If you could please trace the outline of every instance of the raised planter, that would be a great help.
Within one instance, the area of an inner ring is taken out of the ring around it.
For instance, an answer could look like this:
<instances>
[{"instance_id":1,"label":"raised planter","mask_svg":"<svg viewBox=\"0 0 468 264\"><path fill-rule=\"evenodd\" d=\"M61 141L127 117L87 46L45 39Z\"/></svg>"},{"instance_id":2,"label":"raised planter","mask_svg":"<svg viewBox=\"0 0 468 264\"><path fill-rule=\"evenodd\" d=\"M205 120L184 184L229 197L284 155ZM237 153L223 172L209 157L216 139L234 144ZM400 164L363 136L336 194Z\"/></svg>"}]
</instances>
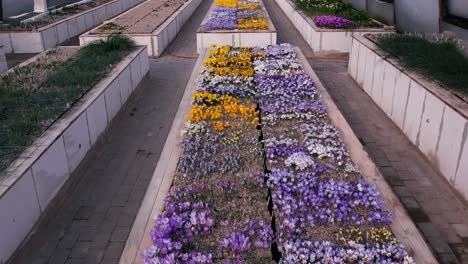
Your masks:
<instances>
[{"instance_id":1,"label":"raised planter","mask_svg":"<svg viewBox=\"0 0 468 264\"><path fill-rule=\"evenodd\" d=\"M205 30L204 27L210 17L212 10L216 7L214 2L204 18L197 32L197 52L200 53L202 49L208 48L213 44L219 45L242 46L273 45L277 43L277 32L261 0L259 1L262 5L263 14L268 23L268 30L241 30L237 29L231 30Z\"/></svg>"},{"instance_id":2,"label":"raised planter","mask_svg":"<svg viewBox=\"0 0 468 264\"><path fill-rule=\"evenodd\" d=\"M309 15L298 9L292 1L288 0L275 0L279 6L300 33L304 39L316 54L339 53L349 53L351 50L352 35L357 35L391 33L396 32L393 26L384 26L384 28L345 29L324 29L317 26ZM377 23L381 22L375 21Z\"/></svg>"},{"instance_id":3,"label":"raised planter","mask_svg":"<svg viewBox=\"0 0 468 264\"><path fill-rule=\"evenodd\" d=\"M354 36L353 39L348 71L350 76L355 80L374 101L395 123L443 175L448 181L454 187L468 200L468 104L436 83L416 73L404 69L396 59L389 59L378 47L375 43L362 36Z\"/></svg>"},{"instance_id":4,"label":"raised planter","mask_svg":"<svg viewBox=\"0 0 468 264\"><path fill-rule=\"evenodd\" d=\"M174 39L185 23L192 15L203 0L189 0L170 16L152 32L144 33L137 33L123 34L134 41L138 45L144 45L148 47L148 55L155 57L160 56L165 49ZM80 45L84 45L90 42L102 39L106 39L109 35L108 33L101 33L97 32L98 27L97 27L89 31L79 37L80 41ZM129 14L136 9L132 9L121 15L122 16ZM120 17L117 17L110 21L110 23Z\"/></svg>"},{"instance_id":5,"label":"raised planter","mask_svg":"<svg viewBox=\"0 0 468 264\"><path fill-rule=\"evenodd\" d=\"M110 2L56 22L34 30L0 31L0 42L4 47L6 53L40 53L84 32L97 25L141 3L146 0L114 0Z\"/></svg>"},{"instance_id":6,"label":"raised planter","mask_svg":"<svg viewBox=\"0 0 468 264\"><path fill-rule=\"evenodd\" d=\"M192 95L198 87L196 80L202 70L203 62L208 56L206 49L203 49L195 67L182 99L180 105L151 181L120 260L120 263L144 263L140 253L152 245L150 232L154 226L154 216L162 212L164 208L164 200L172 184L181 152L181 144L183 137L179 131L184 130L185 118L191 110ZM437 263L431 251L418 230L411 220L403 206L368 155L326 90L323 86L299 49L295 49L304 67L304 71L315 81L315 85L321 96L321 100L327 107L330 120L340 131L342 138L349 150L352 160L360 169L366 181L378 189L384 202L393 210L395 217L391 228L399 241L406 245L408 251L415 259L417 263Z\"/></svg>"},{"instance_id":7,"label":"raised planter","mask_svg":"<svg viewBox=\"0 0 468 264\"><path fill-rule=\"evenodd\" d=\"M106 129L121 108L149 70L149 63L145 47L141 47L127 56L109 73L107 77L101 80L92 88L71 108L24 151L20 158L13 162L7 170L7 175L0 183L0 210L3 214L0 218L0 263L6 262L22 242L26 238L37 221L45 211L52 200L95 143L99 137ZM37 56L20 65L28 64L36 60Z\"/></svg>"}]
</instances>

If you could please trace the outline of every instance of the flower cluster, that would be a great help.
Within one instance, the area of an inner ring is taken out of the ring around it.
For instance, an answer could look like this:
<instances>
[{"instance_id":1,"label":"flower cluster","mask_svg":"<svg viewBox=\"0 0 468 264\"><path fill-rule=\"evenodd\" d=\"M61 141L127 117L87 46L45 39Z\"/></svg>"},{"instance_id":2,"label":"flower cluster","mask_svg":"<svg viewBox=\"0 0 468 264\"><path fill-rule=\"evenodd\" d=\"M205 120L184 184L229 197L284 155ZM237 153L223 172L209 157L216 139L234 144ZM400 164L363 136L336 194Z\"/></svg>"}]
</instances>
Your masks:
<instances>
[{"instance_id":1,"label":"flower cluster","mask_svg":"<svg viewBox=\"0 0 468 264\"><path fill-rule=\"evenodd\" d=\"M353 26L353 22L352 21L342 17L336 16L317 16L313 17L313 19L314 23L318 26L324 28L336 29L340 29L349 28Z\"/></svg>"},{"instance_id":2,"label":"flower cluster","mask_svg":"<svg viewBox=\"0 0 468 264\"><path fill-rule=\"evenodd\" d=\"M257 99L261 115L264 147L268 174L267 183L270 188L276 220L277 240L283 255L282 263L413 263L387 227L391 223L393 214L385 208L377 190L363 180L360 171L353 163L338 130L327 117L327 110L320 100L320 95L310 77L305 73L293 47L287 44L259 47L251 49L256 55L253 62Z\"/></svg>"},{"instance_id":3,"label":"flower cluster","mask_svg":"<svg viewBox=\"0 0 468 264\"><path fill-rule=\"evenodd\" d=\"M208 20L204 26L204 30L210 31L211 30L231 30L235 29L246 30L261 30L268 29L268 23L264 16L263 6L260 1L252 0L236 1L238 0L216 0L215 5L216 6L212 11Z\"/></svg>"},{"instance_id":4,"label":"flower cluster","mask_svg":"<svg viewBox=\"0 0 468 264\"><path fill-rule=\"evenodd\" d=\"M368 28L381 28L383 25L372 20L367 12L354 9L353 6L345 1L337 0L295 0L297 7L301 9L311 16L316 25L323 28L338 29Z\"/></svg>"},{"instance_id":5,"label":"flower cluster","mask_svg":"<svg viewBox=\"0 0 468 264\"><path fill-rule=\"evenodd\" d=\"M206 30L229 30L236 29L237 27L237 9L232 7L217 7L215 8L214 8L210 16L210 18L204 26L205 31Z\"/></svg>"},{"instance_id":6,"label":"flower cluster","mask_svg":"<svg viewBox=\"0 0 468 264\"><path fill-rule=\"evenodd\" d=\"M387 244L377 244L373 247L368 247L363 244L358 244L350 241L346 246L339 246L329 241L317 242L298 240L296 241L289 241L285 243L285 254L282 263L285 264L310 263L328 263L332 264L351 263L361 263L365 264L378 263L382 263L395 264L399 263L410 264L415 264L414 260L410 257L401 245Z\"/></svg>"},{"instance_id":7,"label":"flower cluster","mask_svg":"<svg viewBox=\"0 0 468 264\"><path fill-rule=\"evenodd\" d=\"M254 102L253 57L261 55L246 48L233 48L224 46L213 50L205 61L203 71L199 79L198 90L193 96L192 109L188 115L180 147L181 152L173 185L165 199L165 208L162 214L155 217L155 225L150 234L154 244L143 253L145 263L270 263L271 259L270 245L274 240L270 214L267 209L268 193L264 178L262 150L257 127L259 122L258 113ZM227 0L224 5L230 5ZM239 98L239 94L246 95Z\"/></svg>"}]
</instances>

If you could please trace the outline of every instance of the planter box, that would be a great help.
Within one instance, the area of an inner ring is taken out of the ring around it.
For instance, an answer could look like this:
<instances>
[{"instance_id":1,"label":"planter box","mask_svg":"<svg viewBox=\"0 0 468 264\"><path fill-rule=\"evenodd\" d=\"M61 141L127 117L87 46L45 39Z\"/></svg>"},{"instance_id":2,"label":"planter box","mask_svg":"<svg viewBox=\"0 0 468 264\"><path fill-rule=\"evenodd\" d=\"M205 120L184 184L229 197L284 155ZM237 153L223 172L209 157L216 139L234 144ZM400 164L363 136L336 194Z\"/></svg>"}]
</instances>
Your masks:
<instances>
[{"instance_id":1,"label":"planter box","mask_svg":"<svg viewBox=\"0 0 468 264\"><path fill-rule=\"evenodd\" d=\"M68 17L61 21L56 22L34 30L0 31L0 44L4 46L6 53L40 53L82 33L91 28L141 3L146 0L113 0L113 1L72 16Z\"/></svg>"},{"instance_id":2,"label":"planter box","mask_svg":"<svg viewBox=\"0 0 468 264\"><path fill-rule=\"evenodd\" d=\"M204 30L204 25L206 24L210 17L212 10L216 7L214 2L204 18L202 23L197 31L197 52L200 53L202 49L208 48L213 44L219 45L244 46L273 45L277 43L277 32L262 2L260 1L263 10L264 16L268 23L268 30L241 30L237 29L233 30L212 30L208 31Z\"/></svg>"},{"instance_id":3,"label":"planter box","mask_svg":"<svg viewBox=\"0 0 468 264\"><path fill-rule=\"evenodd\" d=\"M468 199L468 142L467 138L468 124L468 104L439 85L416 73L404 69L397 60L387 58L374 42L362 36L354 36L349 65L349 74L394 122L444 176L452 186L460 192L467 201Z\"/></svg>"},{"instance_id":4,"label":"planter box","mask_svg":"<svg viewBox=\"0 0 468 264\"><path fill-rule=\"evenodd\" d=\"M355 29L324 29L317 26L313 21L311 17L300 10L298 10L294 3L289 0L275 0L282 10L300 33L304 39L316 54L339 53L349 53L351 50L352 35L357 35L391 33L395 32L394 27L375 28Z\"/></svg>"},{"instance_id":5,"label":"planter box","mask_svg":"<svg viewBox=\"0 0 468 264\"><path fill-rule=\"evenodd\" d=\"M175 12L153 32L148 33L122 34L133 40L137 45L148 46L148 55L154 57L160 56L165 49L174 39L185 23L192 15L203 0L189 0ZM93 33L98 27L95 28L87 32L79 37L80 41L80 45L84 45L90 42L102 39L106 39L109 35L108 33ZM125 12L127 13L132 11L132 10Z\"/></svg>"},{"instance_id":6,"label":"planter box","mask_svg":"<svg viewBox=\"0 0 468 264\"><path fill-rule=\"evenodd\" d=\"M192 96L198 86L196 81L203 68L203 62L208 56L207 49L203 49L201 52L180 104L178 110L151 181L133 226L120 260L123 264L144 263L140 253L152 245L150 232L154 226L154 216L163 212L164 206L164 199L169 191L173 181L177 165L181 152L180 146L183 138L182 131L186 122L185 118L191 110ZM300 50L296 48L297 53L304 67L304 71L313 79L317 88L321 95L322 101L327 107L330 120L340 131L342 138L349 150L352 160L361 170L363 175L367 182L378 189L385 204L389 205L394 212L395 220L390 227L400 242L404 243L409 254L419 263L436 264L437 262L431 251L399 200L383 177L378 168L373 162L324 87Z\"/></svg>"},{"instance_id":7,"label":"planter box","mask_svg":"<svg viewBox=\"0 0 468 264\"><path fill-rule=\"evenodd\" d=\"M13 162L7 170L7 175L0 183L0 210L3 214L0 218L0 263L6 262L22 242L26 238L37 221L45 211L48 205L60 190L71 174L75 170L99 137L104 131L149 70L149 63L145 46L130 54L117 64L108 76L100 81L92 88L60 118L24 151L20 158ZM21 65L33 62L37 58L32 58Z\"/></svg>"}]
</instances>

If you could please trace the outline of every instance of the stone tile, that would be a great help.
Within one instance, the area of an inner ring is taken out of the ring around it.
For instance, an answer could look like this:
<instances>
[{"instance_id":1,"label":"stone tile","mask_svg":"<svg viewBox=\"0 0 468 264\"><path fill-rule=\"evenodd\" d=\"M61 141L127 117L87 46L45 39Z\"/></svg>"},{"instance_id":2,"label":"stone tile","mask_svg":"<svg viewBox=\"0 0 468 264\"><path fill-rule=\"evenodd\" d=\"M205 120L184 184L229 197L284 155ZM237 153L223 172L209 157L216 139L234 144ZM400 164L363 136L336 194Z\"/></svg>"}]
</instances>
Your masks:
<instances>
[{"instance_id":1,"label":"stone tile","mask_svg":"<svg viewBox=\"0 0 468 264\"><path fill-rule=\"evenodd\" d=\"M84 258L87 256L91 243L92 242L77 242L73 248L70 257L73 258Z\"/></svg>"},{"instance_id":2,"label":"stone tile","mask_svg":"<svg viewBox=\"0 0 468 264\"><path fill-rule=\"evenodd\" d=\"M112 233L112 235L110 241L113 242L125 242L130 232L130 228L121 227L117 227Z\"/></svg>"},{"instance_id":3,"label":"stone tile","mask_svg":"<svg viewBox=\"0 0 468 264\"><path fill-rule=\"evenodd\" d=\"M464 224L452 224L452 226L457 234L461 237L464 238L468 238L468 225Z\"/></svg>"},{"instance_id":4,"label":"stone tile","mask_svg":"<svg viewBox=\"0 0 468 264\"><path fill-rule=\"evenodd\" d=\"M429 237L428 239L429 243L435 252L441 254L453 254L453 252L448 243L439 237Z\"/></svg>"},{"instance_id":5,"label":"stone tile","mask_svg":"<svg viewBox=\"0 0 468 264\"><path fill-rule=\"evenodd\" d=\"M111 242L106 250L104 255L104 259L118 259L120 256L125 245L125 243L123 242Z\"/></svg>"},{"instance_id":6,"label":"stone tile","mask_svg":"<svg viewBox=\"0 0 468 264\"><path fill-rule=\"evenodd\" d=\"M68 249L59 249L57 250L56 250L49 261L50 264L62 264L66 262L69 256L71 251Z\"/></svg>"},{"instance_id":7,"label":"stone tile","mask_svg":"<svg viewBox=\"0 0 468 264\"><path fill-rule=\"evenodd\" d=\"M425 237L432 238L440 238L441 236L440 232L438 231L434 225L430 222L423 222L421 223L417 223L417 226L419 230L423 233Z\"/></svg>"},{"instance_id":8,"label":"stone tile","mask_svg":"<svg viewBox=\"0 0 468 264\"><path fill-rule=\"evenodd\" d=\"M401 201L406 208L411 209L416 209L420 208L420 207L418 203L414 198L410 197L404 197L406 198L402 198Z\"/></svg>"}]
</instances>

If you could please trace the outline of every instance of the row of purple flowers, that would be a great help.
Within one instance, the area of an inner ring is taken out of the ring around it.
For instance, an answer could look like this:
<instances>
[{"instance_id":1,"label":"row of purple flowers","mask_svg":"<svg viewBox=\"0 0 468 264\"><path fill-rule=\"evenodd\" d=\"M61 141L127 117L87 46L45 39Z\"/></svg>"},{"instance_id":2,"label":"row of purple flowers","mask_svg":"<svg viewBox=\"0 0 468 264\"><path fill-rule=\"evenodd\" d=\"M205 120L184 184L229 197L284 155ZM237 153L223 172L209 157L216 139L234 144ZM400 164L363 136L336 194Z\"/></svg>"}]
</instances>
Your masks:
<instances>
[{"instance_id":1,"label":"row of purple flowers","mask_svg":"<svg viewBox=\"0 0 468 264\"><path fill-rule=\"evenodd\" d=\"M384 208L384 203L379 197L378 191L364 181L358 168L354 165L337 129L328 118L326 107L320 102L320 95L310 77L306 75L293 47L288 44L284 45L254 48L255 52L263 52L263 56L256 58L254 67L258 101L261 113L263 137L267 160L268 175L268 184L272 194L274 214L276 219L277 239L282 256L282 263L413 263L412 259L395 239L388 227L392 220L392 211Z\"/></svg>"}]
</instances>

